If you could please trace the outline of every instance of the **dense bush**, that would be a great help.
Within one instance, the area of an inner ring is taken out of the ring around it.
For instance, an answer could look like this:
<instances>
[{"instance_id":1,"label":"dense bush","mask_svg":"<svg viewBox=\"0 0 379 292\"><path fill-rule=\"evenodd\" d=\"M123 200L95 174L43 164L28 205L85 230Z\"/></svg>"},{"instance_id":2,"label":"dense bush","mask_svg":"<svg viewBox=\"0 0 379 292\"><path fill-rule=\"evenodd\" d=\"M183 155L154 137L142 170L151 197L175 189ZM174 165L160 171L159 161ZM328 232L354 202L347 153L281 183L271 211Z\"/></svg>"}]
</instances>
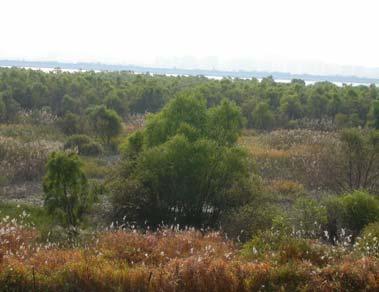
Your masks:
<instances>
[{"instance_id":1,"label":"dense bush","mask_svg":"<svg viewBox=\"0 0 379 292\"><path fill-rule=\"evenodd\" d=\"M112 138L120 134L122 128L121 119L117 113L114 110L106 108L105 106L94 106L87 109L87 113L90 125L92 128L94 135L100 137L104 143L110 144Z\"/></svg>"},{"instance_id":2,"label":"dense bush","mask_svg":"<svg viewBox=\"0 0 379 292\"><path fill-rule=\"evenodd\" d=\"M44 204L50 214L54 215L60 224L64 227L70 229L77 228L83 217L83 216L89 207L92 201L89 191L87 179L81 168L81 163L75 153L53 152L49 158L47 165L47 169L43 184L43 190L45 194Z\"/></svg>"},{"instance_id":3,"label":"dense bush","mask_svg":"<svg viewBox=\"0 0 379 292\"><path fill-rule=\"evenodd\" d=\"M369 256L379 257L379 222L374 222L376 223L371 223L366 226L365 226L356 242L354 246L354 248L359 254L363 254Z\"/></svg>"},{"instance_id":4,"label":"dense bush","mask_svg":"<svg viewBox=\"0 0 379 292\"><path fill-rule=\"evenodd\" d=\"M229 238L236 239L243 242L250 240L252 236L264 230L270 229L272 227L273 221L276 217L282 215L280 208L263 200L252 200L254 201L241 207L231 210L221 218L221 229L226 233Z\"/></svg>"},{"instance_id":5,"label":"dense bush","mask_svg":"<svg viewBox=\"0 0 379 292\"><path fill-rule=\"evenodd\" d=\"M190 96L184 95L174 99L158 114L150 116L145 129L132 135L122 148L124 158L119 172L110 184L112 192L116 215L120 218L126 216L128 220L135 220L140 223L148 220L150 224L155 225L164 223L177 223L181 225L202 226L215 226L222 214L227 210L238 207L250 201L253 194L254 181L251 176L249 160L246 152L235 144L237 140L243 121L238 108L232 103L224 101L220 106L207 110L204 102Z\"/></svg>"},{"instance_id":6,"label":"dense bush","mask_svg":"<svg viewBox=\"0 0 379 292\"><path fill-rule=\"evenodd\" d=\"M103 153L103 149L101 145L93 140L93 139L86 135L71 135L67 140L64 146L65 149L77 149L78 153L78 154L91 156L95 156L99 155Z\"/></svg>"},{"instance_id":7,"label":"dense bush","mask_svg":"<svg viewBox=\"0 0 379 292\"><path fill-rule=\"evenodd\" d=\"M352 193L347 195L346 195L341 198L342 205L344 209L343 212L343 221L346 227L348 228L356 234L357 234L368 224L379 220L379 200L373 196L361 191L356 191Z\"/></svg>"},{"instance_id":8,"label":"dense bush","mask_svg":"<svg viewBox=\"0 0 379 292\"><path fill-rule=\"evenodd\" d=\"M301 198L296 200L289 214L290 217L289 220L290 225L295 229L297 233L303 237L308 238L320 238L323 236L325 228L327 221L327 213L325 207L315 200L306 198Z\"/></svg>"},{"instance_id":9,"label":"dense bush","mask_svg":"<svg viewBox=\"0 0 379 292\"><path fill-rule=\"evenodd\" d=\"M330 255L337 259L343 252L343 250L334 250L330 247L322 244L314 240L313 241L308 239L300 238L294 233L287 233L282 230L277 230L273 229L260 232L253 237L249 242L245 243L241 252L243 257L252 260L267 260L277 261L283 264L290 262L295 262L308 261L317 266L322 266L326 264Z\"/></svg>"},{"instance_id":10,"label":"dense bush","mask_svg":"<svg viewBox=\"0 0 379 292\"><path fill-rule=\"evenodd\" d=\"M339 237L338 231L342 229L346 229L345 233L350 231L353 236L357 236L366 225L379 220L379 202L377 198L363 191L356 191L352 193L338 197L333 197L327 200L325 204L327 212L327 223L329 235L332 240Z\"/></svg>"}]
</instances>

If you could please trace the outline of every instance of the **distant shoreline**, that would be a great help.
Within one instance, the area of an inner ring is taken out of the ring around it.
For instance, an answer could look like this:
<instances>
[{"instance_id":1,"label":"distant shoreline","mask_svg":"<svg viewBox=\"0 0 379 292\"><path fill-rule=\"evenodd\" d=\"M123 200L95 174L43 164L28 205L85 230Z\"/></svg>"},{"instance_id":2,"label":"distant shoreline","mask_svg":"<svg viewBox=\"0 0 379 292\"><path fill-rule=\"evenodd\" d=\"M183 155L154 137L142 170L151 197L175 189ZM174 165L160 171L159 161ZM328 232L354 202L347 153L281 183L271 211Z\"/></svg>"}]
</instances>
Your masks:
<instances>
[{"instance_id":1,"label":"distant shoreline","mask_svg":"<svg viewBox=\"0 0 379 292\"><path fill-rule=\"evenodd\" d=\"M47 68L51 69L58 68L68 70L103 71L130 71L138 73L147 73L167 75L188 76L203 76L213 78L220 78L227 77L248 79L249 78L255 78L260 79L266 77L271 76L276 80L289 81L293 79L301 79L309 83L327 81L343 85L341 84L366 85L375 84L379 85L379 79L353 76L332 75L295 74L280 72L258 71L232 71L214 70L192 69L168 68L163 68L147 67L131 65L92 63L69 63L53 61L35 61L13 60L0 60L0 67L14 67Z\"/></svg>"}]
</instances>

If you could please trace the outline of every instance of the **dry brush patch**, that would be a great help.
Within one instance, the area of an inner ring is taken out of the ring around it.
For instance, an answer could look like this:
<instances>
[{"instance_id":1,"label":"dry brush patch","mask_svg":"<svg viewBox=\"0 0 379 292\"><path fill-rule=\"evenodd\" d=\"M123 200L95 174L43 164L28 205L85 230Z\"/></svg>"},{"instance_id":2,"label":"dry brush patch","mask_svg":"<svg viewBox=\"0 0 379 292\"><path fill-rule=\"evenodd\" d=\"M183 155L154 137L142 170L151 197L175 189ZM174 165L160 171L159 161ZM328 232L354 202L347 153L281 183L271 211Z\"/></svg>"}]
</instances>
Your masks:
<instances>
[{"instance_id":1,"label":"dry brush patch","mask_svg":"<svg viewBox=\"0 0 379 292\"><path fill-rule=\"evenodd\" d=\"M44 140L40 140L32 142L22 142L15 138L0 136L0 175L6 177L9 182L24 181L33 180L42 176L44 172L45 165L48 157L51 152L58 150L62 147L62 143L58 142Z\"/></svg>"},{"instance_id":2,"label":"dry brush patch","mask_svg":"<svg viewBox=\"0 0 379 292\"><path fill-rule=\"evenodd\" d=\"M2 244L0 248L2 253L0 268L0 285L8 290L63 291L213 291L334 291L340 289L346 291L369 290L374 291L379 288L379 262L376 258L353 256L349 253L339 258L327 258L321 265L316 261L310 259L309 255L294 253L285 261L278 261L268 253L264 259L254 260L243 257L234 243L224 238L220 233L189 230L183 231L166 229L155 232L139 232L135 230L121 230L103 231L81 246L69 248L62 248L50 243L38 243L35 239L37 235L35 230L8 221L2 223L1 243L6 241L10 244ZM286 246L286 254L290 253L293 249ZM317 243L313 248L321 248Z\"/></svg>"}]
</instances>

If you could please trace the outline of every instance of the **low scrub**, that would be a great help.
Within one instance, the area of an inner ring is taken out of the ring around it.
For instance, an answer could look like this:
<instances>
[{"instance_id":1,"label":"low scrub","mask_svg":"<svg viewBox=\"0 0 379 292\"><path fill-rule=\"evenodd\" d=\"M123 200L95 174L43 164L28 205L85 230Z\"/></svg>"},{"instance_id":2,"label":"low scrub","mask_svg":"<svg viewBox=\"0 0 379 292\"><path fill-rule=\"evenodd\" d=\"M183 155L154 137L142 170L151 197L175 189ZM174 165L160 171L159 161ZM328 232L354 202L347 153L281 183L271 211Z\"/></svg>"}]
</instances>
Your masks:
<instances>
[{"instance_id":1,"label":"low scrub","mask_svg":"<svg viewBox=\"0 0 379 292\"><path fill-rule=\"evenodd\" d=\"M315 241L301 240L293 238L273 237L268 234L245 245L242 256L234 243L226 239L222 234L213 232L202 232L191 229L182 231L172 228L142 233L133 229L113 229L94 234L86 241L75 247L60 248L51 242L39 243L36 230L18 223L7 218L1 222L0 269L0 286L7 291L190 291L331 291L335 290L352 291L364 290L376 292L379 288L379 262L375 257L350 256L346 249L343 253L331 252L332 247ZM259 241L263 244L254 251L255 244Z\"/></svg>"}]
</instances>

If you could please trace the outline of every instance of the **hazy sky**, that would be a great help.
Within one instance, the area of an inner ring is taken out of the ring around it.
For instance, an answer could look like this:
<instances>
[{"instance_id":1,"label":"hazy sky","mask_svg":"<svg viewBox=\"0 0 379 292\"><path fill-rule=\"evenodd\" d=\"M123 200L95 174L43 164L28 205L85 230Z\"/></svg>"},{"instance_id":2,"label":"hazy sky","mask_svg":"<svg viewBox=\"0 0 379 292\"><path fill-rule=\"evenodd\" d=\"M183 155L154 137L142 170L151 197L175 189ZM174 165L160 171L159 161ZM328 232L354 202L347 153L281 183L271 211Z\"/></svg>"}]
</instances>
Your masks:
<instances>
[{"instance_id":1,"label":"hazy sky","mask_svg":"<svg viewBox=\"0 0 379 292\"><path fill-rule=\"evenodd\" d=\"M136 0L132 1L102 0L0 0L0 58L72 61L92 61L149 65L201 66L201 62L207 66L218 68L244 69L249 64L268 64L274 67L305 68L324 63L328 64L379 67L379 0L258 0L234 0L230 1L216 0Z\"/></svg>"}]
</instances>

